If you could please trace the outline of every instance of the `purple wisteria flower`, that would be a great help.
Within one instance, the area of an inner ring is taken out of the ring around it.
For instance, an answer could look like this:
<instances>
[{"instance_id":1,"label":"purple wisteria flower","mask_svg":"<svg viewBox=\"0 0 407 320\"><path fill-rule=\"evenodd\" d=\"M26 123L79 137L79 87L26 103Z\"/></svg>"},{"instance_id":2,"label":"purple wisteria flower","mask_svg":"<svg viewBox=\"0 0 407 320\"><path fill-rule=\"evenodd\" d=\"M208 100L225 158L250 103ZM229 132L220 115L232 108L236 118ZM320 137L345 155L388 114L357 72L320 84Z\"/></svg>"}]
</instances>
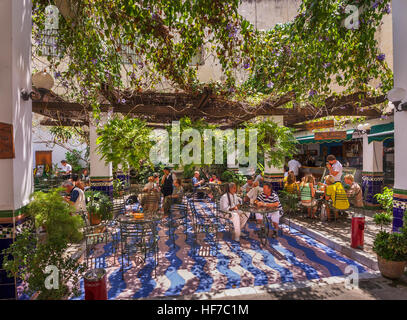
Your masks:
<instances>
[{"instance_id":1,"label":"purple wisteria flower","mask_svg":"<svg viewBox=\"0 0 407 320\"><path fill-rule=\"evenodd\" d=\"M96 59L92 59L92 63L95 65L96 65L98 60Z\"/></svg>"},{"instance_id":2,"label":"purple wisteria flower","mask_svg":"<svg viewBox=\"0 0 407 320\"><path fill-rule=\"evenodd\" d=\"M230 92L228 93L231 93L235 92L235 89L232 87L231 88L230 87L228 91Z\"/></svg>"},{"instance_id":3,"label":"purple wisteria flower","mask_svg":"<svg viewBox=\"0 0 407 320\"><path fill-rule=\"evenodd\" d=\"M325 69L331 66L331 63L329 62L324 64L323 65L324 70Z\"/></svg>"},{"instance_id":4,"label":"purple wisteria flower","mask_svg":"<svg viewBox=\"0 0 407 320\"><path fill-rule=\"evenodd\" d=\"M390 4L387 4L384 9L384 12L388 14L392 13L391 12Z\"/></svg>"},{"instance_id":5,"label":"purple wisteria flower","mask_svg":"<svg viewBox=\"0 0 407 320\"><path fill-rule=\"evenodd\" d=\"M120 104L121 102L121 104L125 104L126 103L126 99L122 98L124 99L120 99L120 97L117 102Z\"/></svg>"},{"instance_id":6,"label":"purple wisteria flower","mask_svg":"<svg viewBox=\"0 0 407 320\"><path fill-rule=\"evenodd\" d=\"M387 115L381 115L381 119L385 120L389 118L388 117Z\"/></svg>"},{"instance_id":7,"label":"purple wisteria flower","mask_svg":"<svg viewBox=\"0 0 407 320\"><path fill-rule=\"evenodd\" d=\"M317 93L317 91L316 91L312 89L312 90L309 91L309 96L312 97L316 95Z\"/></svg>"},{"instance_id":8,"label":"purple wisteria flower","mask_svg":"<svg viewBox=\"0 0 407 320\"><path fill-rule=\"evenodd\" d=\"M382 61L386 60L385 59L385 54L381 54L377 56L377 60Z\"/></svg>"},{"instance_id":9,"label":"purple wisteria flower","mask_svg":"<svg viewBox=\"0 0 407 320\"><path fill-rule=\"evenodd\" d=\"M61 77L61 73L58 71L54 73L54 78L55 78L57 79Z\"/></svg>"},{"instance_id":10,"label":"purple wisteria flower","mask_svg":"<svg viewBox=\"0 0 407 320\"><path fill-rule=\"evenodd\" d=\"M245 63L243 67L245 68L243 69L249 69L250 67L250 63Z\"/></svg>"},{"instance_id":11,"label":"purple wisteria flower","mask_svg":"<svg viewBox=\"0 0 407 320\"><path fill-rule=\"evenodd\" d=\"M273 88L274 87L274 83L273 82L269 82L267 85L268 88Z\"/></svg>"}]
</instances>

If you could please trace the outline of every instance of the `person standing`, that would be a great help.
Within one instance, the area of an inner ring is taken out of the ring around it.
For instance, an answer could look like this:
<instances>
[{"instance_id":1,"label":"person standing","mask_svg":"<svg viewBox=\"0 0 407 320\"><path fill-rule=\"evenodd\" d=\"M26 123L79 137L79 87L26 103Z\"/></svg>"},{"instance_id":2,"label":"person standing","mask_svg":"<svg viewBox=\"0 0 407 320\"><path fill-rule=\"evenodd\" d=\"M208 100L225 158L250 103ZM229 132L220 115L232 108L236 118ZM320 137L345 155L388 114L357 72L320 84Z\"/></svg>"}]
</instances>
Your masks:
<instances>
[{"instance_id":1,"label":"person standing","mask_svg":"<svg viewBox=\"0 0 407 320\"><path fill-rule=\"evenodd\" d=\"M299 169L302 165L295 157L288 162L289 171L293 171L294 174L297 180L299 173Z\"/></svg>"},{"instance_id":2,"label":"person standing","mask_svg":"<svg viewBox=\"0 0 407 320\"><path fill-rule=\"evenodd\" d=\"M334 155L328 155L327 158L327 162L326 166L329 171L329 175L333 176L336 183L337 182L341 182L343 168L341 163L338 161Z\"/></svg>"},{"instance_id":3,"label":"person standing","mask_svg":"<svg viewBox=\"0 0 407 320\"><path fill-rule=\"evenodd\" d=\"M231 219L233 223L234 229L234 241L240 241L241 229L245 226L248 219L248 215L246 215L243 211L239 210L239 205L240 207L241 200L236 194L237 188L235 183L228 184L228 189L226 193L220 198L220 210L226 213L231 214Z\"/></svg>"},{"instance_id":4,"label":"person standing","mask_svg":"<svg viewBox=\"0 0 407 320\"><path fill-rule=\"evenodd\" d=\"M173 192L173 183L175 179L174 179L172 174L171 173L171 169L168 167L163 168L164 174L161 180L161 192L163 193L164 199L164 214L169 215L170 211L171 200L169 200Z\"/></svg>"}]
</instances>

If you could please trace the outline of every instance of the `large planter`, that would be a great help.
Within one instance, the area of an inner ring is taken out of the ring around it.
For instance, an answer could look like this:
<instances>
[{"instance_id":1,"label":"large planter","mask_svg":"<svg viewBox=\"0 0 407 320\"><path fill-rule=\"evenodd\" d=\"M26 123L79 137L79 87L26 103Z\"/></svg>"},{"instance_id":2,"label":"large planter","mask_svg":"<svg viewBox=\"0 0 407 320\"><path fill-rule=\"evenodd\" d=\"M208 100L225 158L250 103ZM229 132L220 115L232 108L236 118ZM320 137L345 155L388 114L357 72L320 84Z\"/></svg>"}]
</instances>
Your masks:
<instances>
[{"instance_id":1,"label":"large planter","mask_svg":"<svg viewBox=\"0 0 407 320\"><path fill-rule=\"evenodd\" d=\"M92 213L88 213L89 221L90 221L90 225L95 226L93 225L97 225L101 223L101 220L97 214Z\"/></svg>"},{"instance_id":2,"label":"large planter","mask_svg":"<svg viewBox=\"0 0 407 320\"><path fill-rule=\"evenodd\" d=\"M378 266L382 276L391 279L399 279L404 273L405 268L407 263L406 261L390 261L383 258L377 255L378 259Z\"/></svg>"}]
</instances>

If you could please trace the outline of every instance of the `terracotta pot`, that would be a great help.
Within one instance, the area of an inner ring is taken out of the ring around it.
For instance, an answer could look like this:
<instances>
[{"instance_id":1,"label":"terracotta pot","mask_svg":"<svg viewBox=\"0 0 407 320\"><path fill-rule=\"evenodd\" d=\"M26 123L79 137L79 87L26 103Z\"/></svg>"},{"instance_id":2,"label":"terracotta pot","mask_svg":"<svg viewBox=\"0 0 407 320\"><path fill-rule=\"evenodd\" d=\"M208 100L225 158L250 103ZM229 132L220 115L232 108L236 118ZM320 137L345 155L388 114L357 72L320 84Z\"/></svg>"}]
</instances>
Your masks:
<instances>
[{"instance_id":1,"label":"terracotta pot","mask_svg":"<svg viewBox=\"0 0 407 320\"><path fill-rule=\"evenodd\" d=\"M398 279L403 275L407 262L405 261L390 261L378 256L378 266L382 276L391 279Z\"/></svg>"},{"instance_id":2,"label":"terracotta pot","mask_svg":"<svg viewBox=\"0 0 407 320\"><path fill-rule=\"evenodd\" d=\"M97 225L101 223L101 220L96 214L88 213L89 220L91 225L94 226L92 225Z\"/></svg>"}]
</instances>

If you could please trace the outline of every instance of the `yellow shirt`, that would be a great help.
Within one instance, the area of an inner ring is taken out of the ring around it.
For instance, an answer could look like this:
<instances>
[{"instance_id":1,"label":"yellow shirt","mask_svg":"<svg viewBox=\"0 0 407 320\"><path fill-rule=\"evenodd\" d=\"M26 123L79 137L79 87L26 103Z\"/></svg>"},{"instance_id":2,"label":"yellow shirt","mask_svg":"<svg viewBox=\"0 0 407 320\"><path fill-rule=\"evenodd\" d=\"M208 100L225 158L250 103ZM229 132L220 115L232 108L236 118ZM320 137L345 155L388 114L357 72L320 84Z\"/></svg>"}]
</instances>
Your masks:
<instances>
[{"instance_id":1,"label":"yellow shirt","mask_svg":"<svg viewBox=\"0 0 407 320\"><path fill-rule=\"evenodd\" d=\"M298 192L299 190L298 185L297 183L293 183L291 184L285 183L284 190L288 192L288 193L292 193L293 194Z\"/></svg>"},{"instance_id":2,"label":"yellow shirt","mask_svg":"<svg viewBox=\"0 0 407 320\"><path fill-rule=\"evenodd\" d=\"M349 201L347 200L347 196L345 191L341 183L337 181L337 183L327 186L326 193L327 197L329 195L333 202L333 207L339 210L345 210L349 208Z\"/></svg>"}]
</instances>

